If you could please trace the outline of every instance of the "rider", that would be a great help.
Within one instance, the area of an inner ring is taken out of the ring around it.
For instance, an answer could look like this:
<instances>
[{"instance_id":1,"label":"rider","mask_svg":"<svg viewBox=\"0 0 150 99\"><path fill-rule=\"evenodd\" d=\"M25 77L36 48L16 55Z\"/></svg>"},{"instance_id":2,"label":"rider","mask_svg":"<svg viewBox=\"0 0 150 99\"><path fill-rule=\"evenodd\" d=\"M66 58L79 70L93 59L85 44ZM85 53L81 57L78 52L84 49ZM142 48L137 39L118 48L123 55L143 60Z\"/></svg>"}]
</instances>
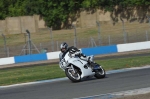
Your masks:
<instances>
[{"instance_id":1,"label":"rider","mask_svg":"<svg viewBox=\"0 0 150 99\"><path fill-rule=\"evenodd\" d=\"M68 51L74 53L75 55L79 55L80 57L80 59L90 62L93 62L93 57L87 56L86 57L83 53L79 52L81 51L79 50L75 47L74 46L68 47L68 44L65 42L63 42L60 46L61 53L59 55L60 63L61 61L64 57Z\"/></svg>"}]
</instances>

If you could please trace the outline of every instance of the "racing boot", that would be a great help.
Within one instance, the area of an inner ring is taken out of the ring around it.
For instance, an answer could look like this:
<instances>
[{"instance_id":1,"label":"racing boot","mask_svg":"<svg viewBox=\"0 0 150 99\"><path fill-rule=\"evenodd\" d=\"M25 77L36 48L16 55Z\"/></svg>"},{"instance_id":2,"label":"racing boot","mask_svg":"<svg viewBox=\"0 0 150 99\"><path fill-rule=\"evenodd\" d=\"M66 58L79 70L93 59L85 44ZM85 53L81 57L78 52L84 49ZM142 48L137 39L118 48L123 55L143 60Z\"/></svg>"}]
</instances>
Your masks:
<instances>
[{"instance_id":1,"label":"racing boot","mask_svg":"<svg viewBox=\"0 0 150 99\"><path fill-rule=\"evenodd\" d=\"M94 56L92 54L91 56L87 56L87 61L90 63L94 63Z\"/></svg>"},{"instance_id":2,"label":"racing boot","mask_svg":"<svg viewBox=\"0 0 150 99\"><path fill-rule=\"evenodd\" d=\"M93 55L91 56L86 57L88 58L88 63L90 66L93 72L94 70L95 63L94 60L94 56Z\"/></svg>"}]
</instances>

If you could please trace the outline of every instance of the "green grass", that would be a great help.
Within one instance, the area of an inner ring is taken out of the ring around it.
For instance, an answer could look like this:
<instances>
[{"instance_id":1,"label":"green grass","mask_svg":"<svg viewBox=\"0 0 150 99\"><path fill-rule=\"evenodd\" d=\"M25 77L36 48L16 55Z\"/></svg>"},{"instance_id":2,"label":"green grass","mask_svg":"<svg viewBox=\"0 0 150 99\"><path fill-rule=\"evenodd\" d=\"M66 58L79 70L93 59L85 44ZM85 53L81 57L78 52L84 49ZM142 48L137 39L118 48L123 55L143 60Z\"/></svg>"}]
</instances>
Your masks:
<instances>
[{"instance_id":1,"label":"green grass","mask_svg":"<svg viewBox=\"0 0 150 99\"><path fill-rule=\"evenodd\" d=\"M43 80L57 78L64 77L65 75L64 76L63 71L61 71L57 65L50 66L50 65L43 66L41 65L42 66L31 67L17 68L2 70L0 70L0 85L7 85L21 83L34 81Z\"/></svg>"},{"instance_id":2,"label":"green grass","mask_svg":"<svg viewBox=\"0 0 150 99\"><path fill-rule=\"evenodd\" d=\"M57 78L65 77L65 73L59 68L58 64L54 64L56 65L45 65L30 67L16 68L0 70L0 86L15 84L29 82L44 80L52 79ZM105 70L111 70L124 68L137 67L146 65L150 65L150 56L146 56L144 57L123 58L118 59L100 60L95 61L100 64L104 67Z\"/></svg>"},{"instance_id":3,"label":"green grass","mask_svg":"<svg viewBox=\"0 0 150 99\"><path fill-rule=\"evenodd\" d=\"M107 60L95 61L100 64L107 70L122 69L123 68L138 67L146 65L150 65L150 56L142 56L144 57L139 57L127 58L113 59Z\"/></svg>"}]
</instances>

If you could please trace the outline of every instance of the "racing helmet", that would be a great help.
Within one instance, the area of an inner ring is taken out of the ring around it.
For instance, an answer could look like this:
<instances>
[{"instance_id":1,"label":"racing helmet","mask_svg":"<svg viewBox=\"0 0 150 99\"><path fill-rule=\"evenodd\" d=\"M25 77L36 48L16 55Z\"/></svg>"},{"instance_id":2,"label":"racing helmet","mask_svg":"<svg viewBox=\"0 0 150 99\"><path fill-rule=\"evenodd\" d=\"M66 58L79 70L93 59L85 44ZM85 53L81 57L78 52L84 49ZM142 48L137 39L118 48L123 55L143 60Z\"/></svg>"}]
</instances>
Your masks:
<instances>
[{"instance_id":1,"label":"racing helmet","mask_svg":"<svg viewBox=\"0 0 150 99\"><path fill-rule=\"evenodd\" d=\"M68 46L69 45L65 42L64 41L61 45L60 43L60 48L61 52L65 52L67 50Z\"/></svg>"}]
</instances>

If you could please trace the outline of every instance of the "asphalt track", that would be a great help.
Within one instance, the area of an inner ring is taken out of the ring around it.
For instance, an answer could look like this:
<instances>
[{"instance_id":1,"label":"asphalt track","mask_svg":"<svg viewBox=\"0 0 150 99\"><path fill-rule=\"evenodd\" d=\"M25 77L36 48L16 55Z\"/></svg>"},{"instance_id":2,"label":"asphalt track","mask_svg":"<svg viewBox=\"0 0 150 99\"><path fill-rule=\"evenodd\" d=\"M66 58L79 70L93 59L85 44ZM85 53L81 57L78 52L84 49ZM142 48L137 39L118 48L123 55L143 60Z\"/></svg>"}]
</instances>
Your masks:
<instances>
[{"instance_id":1,"label":"asphalt track","mask_svg":"<svg viewBox=\"0 0 150 99\"><path fill-rule=\"evenodd\" d=\"M83 81L78 83L73 83L69 81L71 80L65 79L60 81L48 82L36 84L32 84L19 86L9 87L4 88L0 88L0 99L70 99L84 97L96 95L104 94L122 91L137 89L142 88L150 87L150 68L145 68L147 69L141 69L123 72L117 73L107 74L106 78L102 79L98 79L92 78L84 80Z\"/></svg>"}]
</instances>

